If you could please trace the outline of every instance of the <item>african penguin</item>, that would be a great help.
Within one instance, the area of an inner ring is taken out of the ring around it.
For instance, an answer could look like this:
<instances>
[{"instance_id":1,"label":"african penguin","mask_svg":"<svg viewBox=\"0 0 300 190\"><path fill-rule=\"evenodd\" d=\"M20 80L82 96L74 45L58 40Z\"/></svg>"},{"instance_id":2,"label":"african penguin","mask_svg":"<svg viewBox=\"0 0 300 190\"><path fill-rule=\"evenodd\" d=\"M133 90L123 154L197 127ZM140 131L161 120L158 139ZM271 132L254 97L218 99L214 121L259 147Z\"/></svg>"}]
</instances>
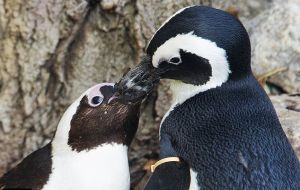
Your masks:
<instances>
[{"instance_id":1,"label":"african penguin","mask_svg":"<svg viewBox=\"0 0 300 190\"><path fill-rule=\"evenodd\" d=\"M127 153L127 149L133 138L138 126L140 101L133 104L124 104L119 102L117 98L113 95L115 90L113 83L101 83L92 87L85 92L74 102L70 106L63 115L59 123L54 137L52 141L44 147L34 152L27 157L19 164L0 179L0 189L13 188L40 189L79 189L128 190L130 187L130 180Z\"/></svg>"},{"instance_id":2,"label":"african penguin","mask_svg":"<svg viewBox=\"0 0 300 190\"><path fill-rule=\"evenodd\" d=\"M124 77L118 89L135 88L135 83L139 83L141 76L147 76L151 82L155 78L169 79L172 81L171 88L174 96L172 106L163 118L160 128L160 142L162 158L170 156L177 156L187 163L190 169L190 174L183 173L190 176L189 189L300 189L300 167L299 162L282 128L272 104L267 95L252 74L250 63L251 51L250 42L247 32L239 20L224 11L204 6L191 6L180 10L172 16L159 28L150 41L146 50L147 55L142 64L147 65L144 61L148 61L148 66L135 70L136 75L132 72ZM154 173L146 187L162 186L164 178L170 178L158 169L167 166L161 165ZM175 184L180 182L174 180Z\"/></svg>"}]
</instances>

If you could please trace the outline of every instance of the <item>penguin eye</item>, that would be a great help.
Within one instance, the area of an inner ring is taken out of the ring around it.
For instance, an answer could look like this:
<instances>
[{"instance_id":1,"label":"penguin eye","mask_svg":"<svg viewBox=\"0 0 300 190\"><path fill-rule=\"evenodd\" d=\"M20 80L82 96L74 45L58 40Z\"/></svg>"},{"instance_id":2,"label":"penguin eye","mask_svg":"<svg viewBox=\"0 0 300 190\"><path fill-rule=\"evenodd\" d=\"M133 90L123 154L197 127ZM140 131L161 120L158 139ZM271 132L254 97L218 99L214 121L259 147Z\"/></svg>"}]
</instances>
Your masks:
<instances>
[{"instance_id":1,"label":"penguin eye","mask_svg":"<svg viewBox=\"0 0 300 190\"><path fill-rule=\"evenodd\" d=\"M170 58L168 62L172 64L179 65L177 64L181 63L181 58L179 57L172 57L171 60Z\"/></svg>"},{"instance_id":2,"label":"penguin eye","mask_svg":"<svg viewBox=\"0 0 300 190\"><path fill-rule=\"evenodd\" d=\"M102 97L98 96L94 96L91 100L92 107L93 106L97 106L102 103L103 99Z\"/></svg>"}]
</instances>

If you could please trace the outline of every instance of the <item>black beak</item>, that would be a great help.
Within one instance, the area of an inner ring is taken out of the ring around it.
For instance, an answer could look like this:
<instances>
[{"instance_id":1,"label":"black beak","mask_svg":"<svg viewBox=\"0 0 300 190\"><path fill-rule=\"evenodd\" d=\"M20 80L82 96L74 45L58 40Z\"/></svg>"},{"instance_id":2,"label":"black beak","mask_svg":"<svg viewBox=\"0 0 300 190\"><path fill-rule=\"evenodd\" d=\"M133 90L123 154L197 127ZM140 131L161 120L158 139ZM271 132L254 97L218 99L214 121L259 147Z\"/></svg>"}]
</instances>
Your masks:
<instances>
[{"instance_id":1,"label":"black beak","mask_svg":"<svg viewBox=\"0 0 300 190\"><path fill-rule=\"evenodd\" d=\"M126 74L123 77L116 85L115 87L116 91L115 95L121 102L126 103L131 103L140 102L150 94L153 90L155 86L159 81L160 77L159 78L159 73L157 73L155 68L152 65L150 56L145 56L139 65L132 69Z\"/></svg>"}]
</instances>

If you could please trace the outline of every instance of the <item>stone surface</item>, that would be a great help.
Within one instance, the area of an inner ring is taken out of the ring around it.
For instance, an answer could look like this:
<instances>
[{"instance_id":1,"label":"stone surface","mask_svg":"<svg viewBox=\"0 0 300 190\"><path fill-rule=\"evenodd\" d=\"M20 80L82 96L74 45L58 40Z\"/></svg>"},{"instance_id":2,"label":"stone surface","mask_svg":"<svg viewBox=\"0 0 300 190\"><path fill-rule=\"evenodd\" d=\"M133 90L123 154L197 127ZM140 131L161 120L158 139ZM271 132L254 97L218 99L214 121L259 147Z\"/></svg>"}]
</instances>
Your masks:
<instances>
[{"instance_id":1,"label":"stone surface","mask_svg":"<svg viewBox=\"0 0 300 190\"><path fill-rule=\"evenodd\" d=\"M252 0L248 1L242 0L212 0L211 2L211 6L225 10L226 10L229 8L233 8L237 10L239 19L241 19L242 22L246 21L255 17L264 11L270 8L271 5L272 7L272 2L275 0Z\"/></svg>"},{"instance_id":2,"label":"stone surface","mask_svg":"<svg viewBox=\"0 0 300 190\"><path fill-rule=\"evenodd\" d=\"M270 97L272 101L283 128L286 134L296 153L299 159L300 159L300 95L293 95L295 96L287 95L281 95L279 96L272 96Z\"/></svg>"},{"instance_id":3,"label":"stone surface","mask_svg":"<svg viewBox=\"0 0 300 190\"><path fill-rule=\"evenodd\" d=\"M282 3L282 1L276 0L270 7L257 16L245 23L249 33L252 45L252 67L255 74L260 75L278 69L283 68L286 70L275 74L269 78L269 81L279 86L289 93L300 93L300 24L300 1L294 0L289 0Z\"/></svg>"}]
</instances>

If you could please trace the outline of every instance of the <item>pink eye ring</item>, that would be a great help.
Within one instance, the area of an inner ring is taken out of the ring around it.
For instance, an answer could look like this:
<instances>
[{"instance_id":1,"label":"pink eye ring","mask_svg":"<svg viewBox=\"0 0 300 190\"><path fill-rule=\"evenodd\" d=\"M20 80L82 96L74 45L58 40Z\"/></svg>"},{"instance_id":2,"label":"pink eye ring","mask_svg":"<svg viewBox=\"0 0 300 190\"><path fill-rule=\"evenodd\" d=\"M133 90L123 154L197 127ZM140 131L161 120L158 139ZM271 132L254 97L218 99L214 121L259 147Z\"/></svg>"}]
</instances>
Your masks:
<instances>
[{"instance_id":1,"label":"pink eye ring","mask_svg":"<svg viewBox=\"0 0 300 190\"><path fill-rule=\"evenodd\" d=\"M100 96L94 96L91 100L91 105L93 106L97 106L101 104L103 100L104 99Z\"/></svg>"}]
</instances>

